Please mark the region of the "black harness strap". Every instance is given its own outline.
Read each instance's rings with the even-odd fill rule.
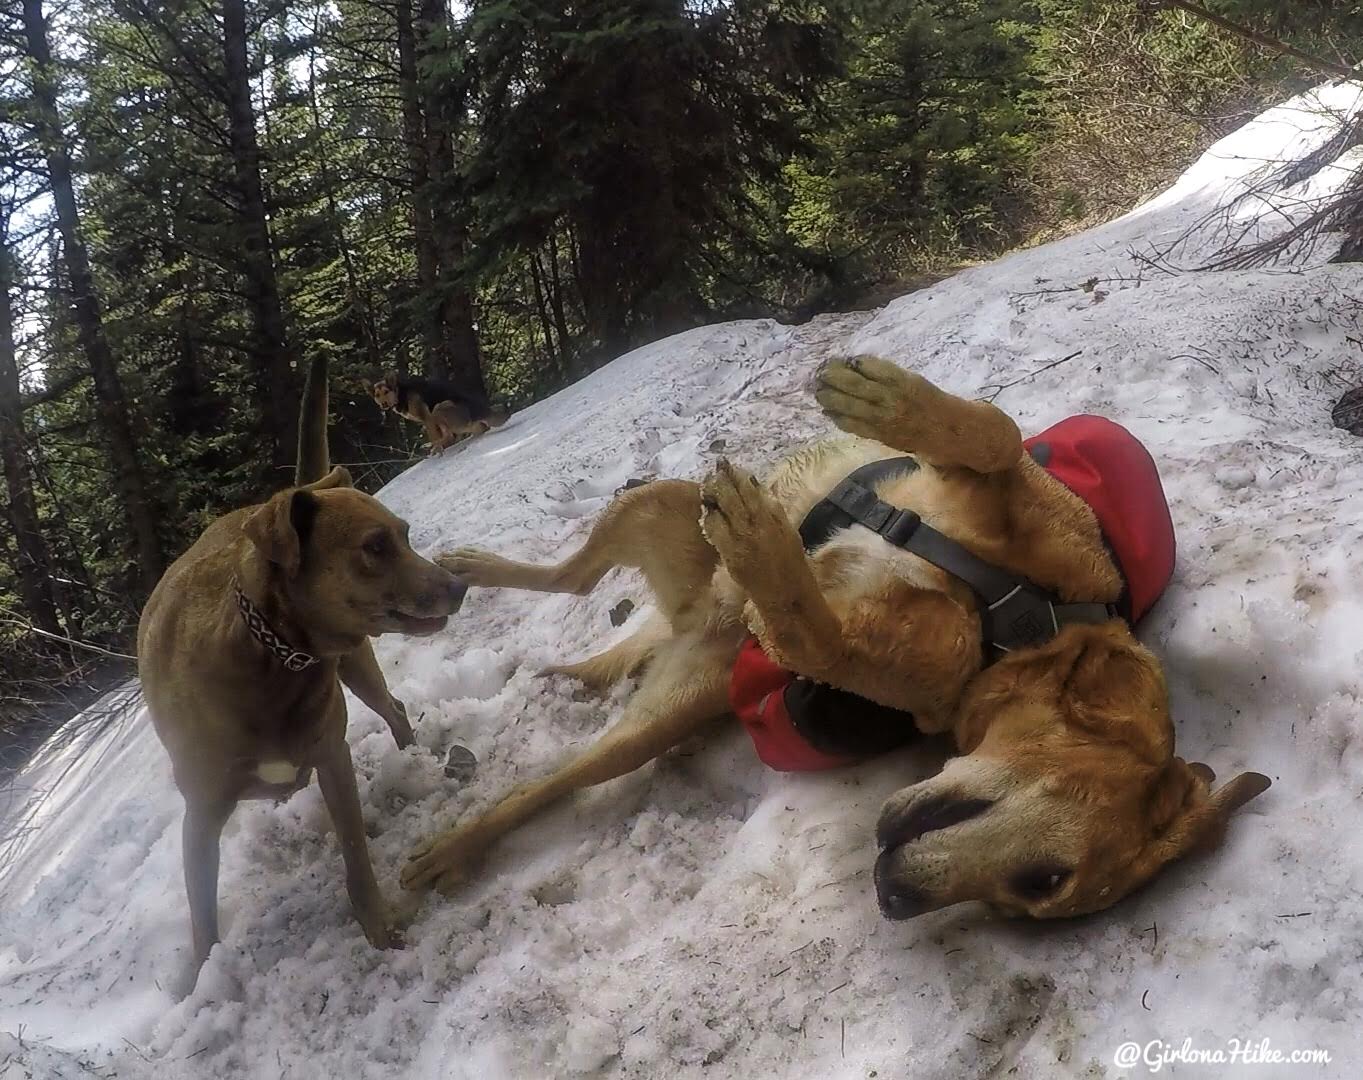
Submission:
[[[917,513],[892,506],[875,495],[874,485],[890,478],[915,472],[919,466],[912,457],[900,457],[873,462],[860,468],[840,482],[803,520],[799,531],[806,550],[812,550],[841,529],[857,524],[869,529],[892,544],[922,558],[965,582],[978,595],[986,643],[1004,651],[1043,644],[1070,623],[1101,623],[1119,617],[1115,606],[1101,603],[1064,603],[1054,594],[985,561],[922,521]]]

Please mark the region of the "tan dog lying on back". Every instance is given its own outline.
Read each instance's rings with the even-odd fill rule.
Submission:
[[[872,461],[912,453],[921,468],[879,484],[880,500],[911,511],[975,555],[1074,602],[1115,602],[1123,586],[1091,508],[1025,455],[1017,425],[993,405],[963,401],[885,360],[870,357],[824,367],[817,400],[838,426],[859,438],[830,440],[796,452],[764,483],[724,462],[705,482],[661,481],[625,492],[607,510],[582,549],[555,566],[533,566],[470,548],[436,559],[471,585],[585,594],[614,566],[639,568],[655,594],[658,614],[637,633],[599,656],[557,670],[601,689],[630,674],[643,673],[621,719],[595,745],[545,779],[522,785],[477,819],[452,828],[415,853],[403,874],[404,885],[452,887],[470,874],[497,839],[555,800],[638,768],[729,712],[729,679],[740,645],[750,632],[781,667],[912,715],[921,731],[952,733],[960,754],[937,775],[888,799],[878,830],[877,890],[886,915],[899,919],[965,900],[983,900],[1008,913],[1050,917],[1102,910],[1147,880],[1172,859],[1218,842],[1229,813],[1269,785],[1266,777],[1246,773],[1212,794],[1210,769],[1176,758],[1165,683],[1159,664],[1120,620],[1067,626],[1044,645],[1017,649],[985,668],[980,615],[972,593],[959,579],[858,526],[843,527],[808,553],[796,528],[807,512],[851,471]]]
[[[410,549],[406,525],[370,496],[354,490],[343,467],[328,471],[326,367],[322,360],[310,372],[301,419],[297,484],[264,503],[222,516],[169,568],[143,609],[138,636],[139,675],[156,731],[171,757],[175,781],[184,798],[183,853],[196,972],[218,939],[217,888],[220,831],[240,799],[285,797],[307,784],[314,768],[342,847],[348,893],[368,941],[381,949],[399,944],[370,863],[353,768],[345,736],[346,712],[340,682],[385,719],[400,747],[413,741],[405,710],[389,693],[367,638],[385,633],[429,634],[441,629],[463,600],[463,584]]]

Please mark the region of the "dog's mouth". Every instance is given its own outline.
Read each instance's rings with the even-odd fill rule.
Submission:
[[[388,609],[384,614],[385,620],[392,626],[393,631],[409,636],[428,636],[444,629],[448,621],[448,616],[437,616],[425,617],[410,615],[395,609]]]

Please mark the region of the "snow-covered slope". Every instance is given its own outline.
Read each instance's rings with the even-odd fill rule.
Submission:
[[[733,728],[557,809],[498,848],[481,877],[454,898],[411,898],[407,950],[375,953],[350,917],[322,800],[315,785],[281,806],[243,805],[225,837],[221,893],[225,936],[192,995],[181,996],[189,941],[179,868],[179,801],[152,731],[134,712],[74,765],[71,749],[41,758],[20,782],[41,791],[65,770],[57,795],[29,812],[0,888],[0,1076],[173,1077],[537,1077],[549,1075],[759,1077],[1116,1077],[1149,1071],[1113,1063],[1119,1044],[1157,1040],[1211,1054],[1268,1038],[1270,1051],[1328,1050],[1332,1065],[1165,1064],[1171,1076],[1359,1076],[1363,1035],[1356,1018],[1363,979],[1360,698],[1363,694],[1363,443],[1329,427],[1331,401],[1363,376],[1363,272],[1323,263],[1329,244],[1257,272],[1170,272],[1204,262],[1230,232],[1271,233],[1343,181],[1356,159],[1281,171],[1327,145],[1361,100],[1349,85],[1274,110],[1215,147],[1163,196],[1109,226],[967,272],[874,313],[825,317],[796,328],[761,320],[702,328],[633,352],[471,444],[406,472],[381,497],[410,520],[419,549],[477,543],[524,559],[548,559],[578,543],[613,491],[632,476],[700,476],[718,452],[760,470],[796,442],[826,431],[807,390],[812,369],[828,356],[875,350],[962,394],[992,395],[1030,431],[1078,411],[1102,412],[1134,429],[1161,461],[1182,549],[1176,583],[1143,629],[1168,669],[1181,752],[1227,774],[1250,767],[1273,775],[1275,786],[1239,816],[1219,853],[1183,863],[1108,913],[1050,925],[1002,921],[967,906],[892,925],[878,916],[871,887],[872,823],[883,796],[938,766],[926,750],[823,776],[785,776],[764,769]],[[392,897],[404,855],[430,832],[589,741],[618,713],[624,691],[603,705],[532,673],[547,661],[583,656],[622,634],[608,616],[620,599],[647,600],[639,579],[617,573],[588,599],[474,591],[444,636],[378,644],[392,687],[419,715],[417,748],[398,752],[377,717],[353,704],[350,731],[376,866]],[[442,752],[465,742],[482,762],[465,787],[443,777]],[[1155,255],[1194,228],[1167,263]]]

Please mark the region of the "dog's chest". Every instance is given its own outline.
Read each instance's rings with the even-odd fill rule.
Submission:
[[[295,784],[302,767],[284,759],[275,758],[258,762],[254,771],[254,775],[266,784],[274,785]]]
[[[934,591],[951,592],[950,577],[937,566],[893,544],[859,524],[840,529],[810,552],[816,576],[824,590],[855,596],[874,594],[896,582]],[[785,462],[772,482],[773,493],[788,509],[797,525],[831,489],[858,467],[883,457],[900,456],[871,441],[842,439],[816,444]],[[939,528],[958,514],[949,488],[931,466],[925,466],[876,484],[876,494],[884,501],[900,509],[912,509]]]
[[[329,681],[323,672],[314,677],[293,675],[291,679],[307,679],[311,685],[298,687],[292,694],[289,686],[277,687],[274,695],[250,702],[240,701],[243,739],[238,759],[244,765],[243,772],[256,779],[270,783],[291,783],[298,771],[316,760],[319,744],[340,724],[343,728],[345,715],[338,699],[340,691],[333,675]]]
[[[237,798],[241,800],[270,799],[285,799],[304,787],[311,781],[313,769],[309,766],[300,766],[286,759],[269,758],[257,760],[252,769],[240,779]]]
[[[930,591],[947,591],[949,577],[939,568],[919,557],[896,547],[868,529],[854,526],[839,531],[816,551],[812,559],[816,578],[825,591],[858,595],[873,594],[890,585],[901,583]]]

